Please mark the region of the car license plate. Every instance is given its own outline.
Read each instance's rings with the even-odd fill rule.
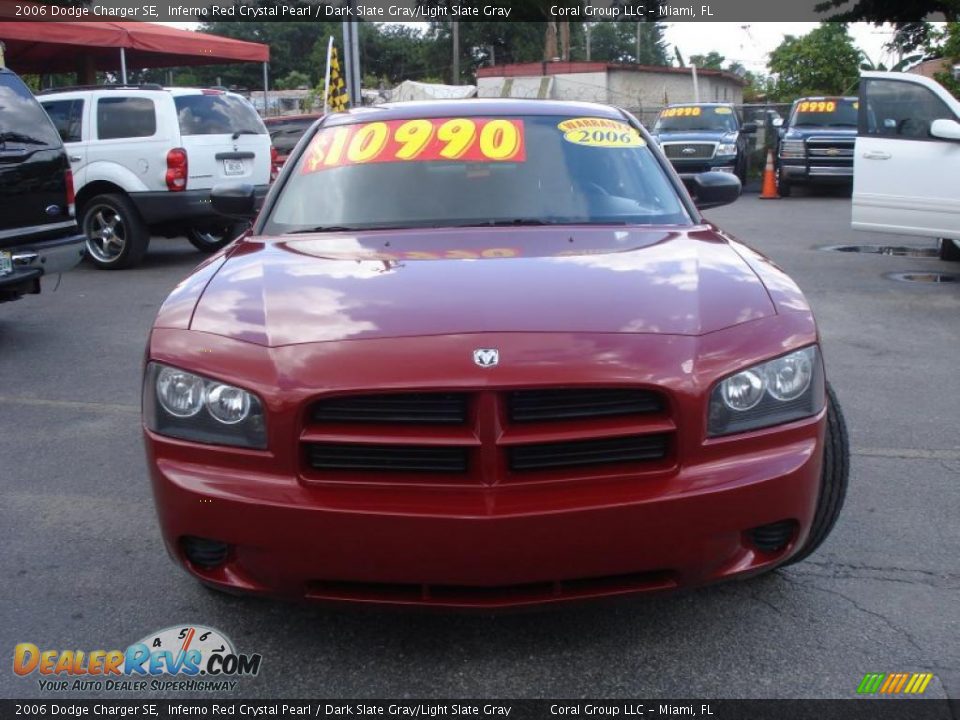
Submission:
[[[225,175],[242,175],[245,171],[245,167],[242,160],[224,160],[224,171]]]
[[[0,276],[12,273],[13,271],[12,254],[7,251],[0,251]]]

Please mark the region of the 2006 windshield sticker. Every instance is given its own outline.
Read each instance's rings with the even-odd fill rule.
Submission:
[[[300,173],[306,174],[344,166],[374,163],[444,161],[462,161],[476,163],[525,161],[524,125],[522,120],[502,118],[423,118],[408,120],[381,121],[325,128],[316,135],[305,154]]]
[[[624,122],[609,119],[588,117],[564,120],[557,125],[558,129],[564,133],[564,140],[574,144],[591,147],[614,148],[641,147],[645,146],[645,142],[634,128]]]

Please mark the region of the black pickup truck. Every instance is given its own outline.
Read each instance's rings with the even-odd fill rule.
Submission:
[[[652,130],[652,135],[678,173],[682,176],[714,171],[734,173],[745,183],[748,164],[749,145],[748,136],[756,132],[757,126],[752,122],[742,123],[733,105],[728,103],[695,103],[682,105],[670,105],[661,111]]]
[[[58,132],[40,105],[18,76],[8,69],[0,67],[0,302],[15,300],[26,294],[39,293],[41,276],[65,272],[77,265],[85,253],[85,244],[75,219],[72,177],[67,157]]]
[[[786,125],[781,128],[777,156],[777,173],[778,191],[781,196],[790,196],[793,185],[853,185],[854,147],[857,134],[857,97],[805,97],[794,101]]]

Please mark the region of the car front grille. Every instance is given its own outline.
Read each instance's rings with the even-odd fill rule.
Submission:
[[[575,479],[600,475],[662,472],[673,467],[673,436],[676,430],[665,395],[646,388],[555,387],[457,392],[408,392],[357,394],[319,398],[308,404],[300,437],[305,482],[419,483],[476,486]]]
[[[663,143],[662,148],[667,158],[673,160],[696,160],[711,159],[714,155],[716,148],[716,143],[699,143],[691,142],[689,143]]]
[[[854,154],[855,139],[842,137],[813,137],[806,140],[807,153],[811,160],[815,159],[818,164],[825,162],[841,165],[852,165]]]

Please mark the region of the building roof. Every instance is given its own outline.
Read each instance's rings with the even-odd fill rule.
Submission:
[[[477,78],[494,77],[549,76],[549,75],[605,72],[611,70],[646,73],[691,75],[691,69],[686,67],[659,66],[589,61],[555,61],[551,62],[538,62],[505,64],[477,68]],[[698,76],[721,77],[736,83],[742,86],[746,85],[746,80],[731,72],[704,68],[697,68]]]

